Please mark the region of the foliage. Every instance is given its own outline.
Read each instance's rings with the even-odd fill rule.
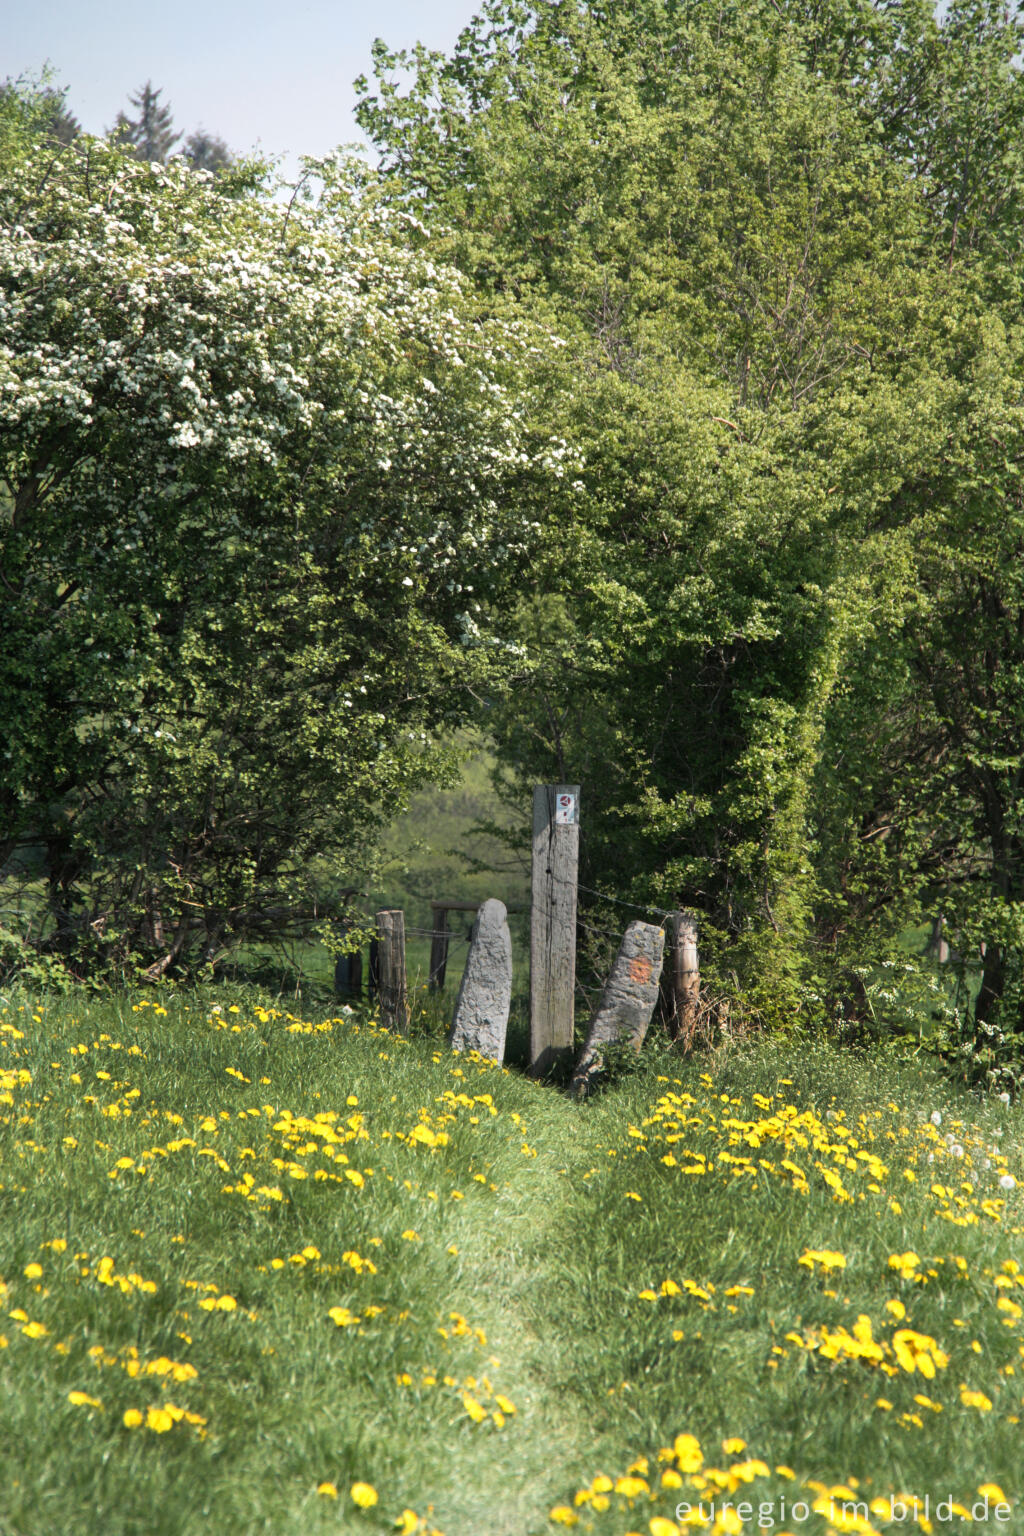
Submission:
[[[383,207],[369,178],[341,158],[307,166],[308,191],[283,205],[260,167],[244,164],[212,178],[179,160],[141,163],[113,146],[83,139],[58,156],[28,148],[6,160],[0,197],[0,423],[6,496],[0,705],[7,728],[0,777],[3,859],[28,882],[33,944],[86,972],[138,965],[151,974],[210,963],[239,938],[281,934],[321,912],[311,865],[331,867],[335,889],[360,886],[365,849],[435,762],[432,734],[456,726],[507,653],[492,627],[535,534],[534,498],[550,498],[563,472],[563,449],[529,434],[520,384],[536,339],[527,326],[479,320],[457,277],[418,249],[414,225]]]
[[[224,139],[200,129],[188,136],[182,153],[194,169],[217,171],[227,168],[231,163],[232,158]]]
[[[161,89],[153,89],[151,81],[147,81],[134,96],[129,97],[131,105],[137,109],[137,117],[131,118],[119,110],[111,136],[139,159],[148,162],[166,162],[182,134],[173,130],[173,114],[169,103],[160,104]]]
[[[58,90],[45,72],[42,79],[8,79],[0,84],[0,132],[5,153],[9,153],[16,139],[28,140],[34,137],[41,137],[58,144],[69,145],[81,132],[81,124],[66,106],[66,90]]]
[[[937,15],[929,3],[848,6],[572,3],[491,0],[450,54],[375,50],[375,91],[364,80],[360,113],[399,204],[415,208],[497,311],[512,297],[557,320],[574,382],[561,431],[584,453],[574,524],[549,528],[544,560],[525,589],[520,631],[528,657],[511,702],[489,714],[517,794],[532,777],[582,780],[587,883],[660,904],[698,908],[712,974],[737,983],[768,1019],[828,1008],[848,1019],[863,993],[855,968],[894,958],[899,932],[925,909],[956,909],[968,960],[986,934],[989,978],[978,1008],[1020,975],[1020,936],[1001,938],[1016,900],[1019,708],[1017,566],[1020,206],[1022,193],[1020,23],[989,0],[968,0]],[[990,641],[968,662],[978,622],[991,608]],[[1007,657],[995,698],[989,678],[995,655]]]

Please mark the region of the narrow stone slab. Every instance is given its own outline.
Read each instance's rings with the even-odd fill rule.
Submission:
[[[663,963],[665,939],[664,929],[637,920],[628,926],[589,1029],[585,1046],[577,1064],[570,1088],[575,1097],[584,1097],[603,1068],[605,1048],[614,1041],[625,1041],[638,1052],[646,1035],[659,994],[659,982]]]
[[[448,1044],[455,1050],[464,1051],[474,1050],[491,1059],[503,1061],[511,998],[512,968],[511,938],[504,903],[490,898],[480,907],[473,926],[468,957],[456,1001]]]

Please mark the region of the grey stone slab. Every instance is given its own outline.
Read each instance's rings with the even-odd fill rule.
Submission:
[[[664,929],[637,920],[628,926],[589,1028],[586,1042],[571,1083],[571,1090],[575,1097],[584,1097],[602,1070],[605,1050],[612,1042],[623,1041],[639,1051],[647,1032],[658,997],[665,942]]]
[[[474,1050],[491,1059],[503,1061],[511,998],[512,972],[511,938],[504,903],[490,898],[480,907],[473,926],[468,957],[456,1001],[448,1044],[455,1050],[464,1051]]]

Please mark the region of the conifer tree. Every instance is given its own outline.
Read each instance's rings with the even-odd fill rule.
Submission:
[[[161,105],[159,100],[163,90],[153,88],[151,81],[147,81],[135,95],[129,98],[131,105],[137,110],[138,116],[130,119],[123,111],[118,113],[112,135],[127,146],[138,159],[147,162],[165,162],[182,136],[173,130],[173,114],[169,104]]]

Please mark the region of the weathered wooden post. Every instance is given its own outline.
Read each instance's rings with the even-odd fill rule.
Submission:
[[[399,909],[381,910],[376,913],[377,943],[377,984],[382,1024],[402,1034],[407,1033],[409,1021],[406,980],[404,913]]]
[[[443,990],[445,979],[448,949],[448,909],[446,905],[431,904],[431,947],[428,986],[431,991]]]
[[[530,1072],[541,1077],[570,1056],[573,1049],[580,785],[541,785],[534,789],[530,971]]]
[[[336,958],[334,976],[334,989],[337,996],[348,1001],[361,1000],[362,990],[363,960],[361,951],[357,950],[352,952],[339,954]]]
[[[696,919],[692,913],[679,910],[666,917],[666,963],[662,972],[661,989],[662,1011],[671,1039],[682,1041],[687,1050],[691,1045],[697,1022],[700,984]]]

